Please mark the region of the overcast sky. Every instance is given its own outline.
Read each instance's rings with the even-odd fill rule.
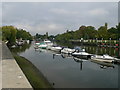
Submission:
[[[2,25],[12,25],[18,28],[20,28],[24,29],[28,31],[33,35],[36,33],[45,34],[47,31],[50,35],[52,34],[54,35],[65,32],[67,29],[70,30],[76,30],[82,25],[87,25],[85,26],[91,25],[95,27],[96,29],[101,26],[102,26],[107,22],[109,27],[114,27],[117,25],[118,21],[118,3],[116,2],[74,2],[76,3],[72,2],[3,2],[2,5]]]

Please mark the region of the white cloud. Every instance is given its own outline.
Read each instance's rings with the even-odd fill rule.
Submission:
[[[62,33],[66,31],[66,29],[72,30],[76,30],[77,29],[82,25],[91,25],[97,28],[98,27],[102,25],[106,22],[108,23],[110,27],[113,26],[115,26],[117,23],[118,18],[117,17],[117,3],[54,3],[56,2],[52,3],[25,3],[27,2],[19,3],[5,3],[7,2],[3,3],[3,25],[14,25],[14,26],[28,30],[30,33],[34,35],[36,33],[44,34],[47,32],[49,32],[49,34],[55,34]]]
[[[2,0],[2,2],[119,2],[119,0]]]
[[[2,26],[2,3],[0,3],[0,26]]]
[[[50,34],[54,34],[52,33],[57,34],[62,32],[60,31],[64,29],[64,26],[60,24],[48,23],[43,23],[45,24],[41,24],[36,26],[36,30],[40,33],[43,33],[41,34],[48,32]]]
[[[93,16],[102,16],[100,15],[104,16],[102,15],[108,15],[110,13],[104,9],[100,8],[98,8],[96,9],[90,10],[88,13]]]
[[[64,26],[59,24],[49,23],[44,23],[34,26],[31,25],[26,23],[22,24],[24,23],[17,23],[12,25],[20,29],[24,29],[28,31],[33,35],[37,34],[35,33],[45,34],[47,32],[51,35],[53,35],[54,32],[54,34],[63,33],[60,31],[64,29]]]
[[[50,11],[57,14],[79,14],[79,12],[75,11],[70,11],[65,9],[55,8],[53,9],[50,10]]]

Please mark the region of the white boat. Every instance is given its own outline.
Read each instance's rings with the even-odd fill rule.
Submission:
[[[75,57],[78,57],[84,59],[90,59],[92,55],[93,54],[90,54],[86,52],[85,53],[85,49],[83,49],[79,48],[81,49],[76,49],[74,53],[73,51],[72,55]]]
[[[71,54],[71,53],[75,52],[75,49],[65,48],[64,47],[61,51],[61,53]]]
[[[71,54],[61,53],[62,58],[72,58],[72,55]]]
[[[54,44],[49,40],[44,40],[43,42],[48,46],[52,46]]]
[[[45,48],[50,47],[54,44],[49,40],[45,40],[42,42],[40,42],[38,47],[43,49],[47,49]]]
[[[35,41],[35,45],[40,45],[40,42],[39,41]]]
[[[39,43],[41,44],[37,47],[44,49],[46,49],[47,45],[48,44],[43,43]]]
[[[114,62],[115,58],[110,56],[106,54],[104,55],[95,55],[91,57],[91,60],[95,60],[98,61],[111,63]]]
[[[54,51],[58,51],[58,52],[63,48],[59,46],[53,46],[49,48],[51,49],[50,50]]]
[[[113,67],[114,69],[114,64],[110,63],[103,62],[95,60],[92,60],[90,61],[100,65],[100,68],[104,68],[104,69],[108,67]]]
[[[90,59],[91,57],[93,55],[86,52],[75,52],[71,54],[75,57],[77,57],[86,59]]]

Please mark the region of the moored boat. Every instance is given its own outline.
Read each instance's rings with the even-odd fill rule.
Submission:
[[[91,57],[91,60],[99,61],[104,62],[111,63],[115,61],[115,58],[110,56],[106,54],[107,55],[95,55]]]
[[[35,41],[35,45],[40,45],[40,41]]]
[[[76,51],[74,50],[76,49],[65,48],[64,47],[61,51],[61,53],[71,54]]]
[[[86,50],[84,49],[77,50],[79,49],[75,50],[76,51],[71,54],[75,57],[77,57],[85,59],[90,59],[92,55],[93,54],[90,54],[84,51]]]
[[[40,43],[41,44],[37,47],[44,49],[46,49],[47,45],[48,44],[46,44],[44,42]]]
[[[48,46],[52,46],[54,44],[49,40],[44,40],[43,42]]]
[[[54,44],[49,40],[45,40],[41,42],[40,42],[38,47],[43,49],[47,49],[45,48],[50,47]]]
[[[63,47],[57,46],[52,46],[50,49],[50,50],[59,52],[62,48]]]

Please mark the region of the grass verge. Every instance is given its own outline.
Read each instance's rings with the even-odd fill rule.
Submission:
[[[41,88],[46,88],[53,89],[52,85],[48,82],[48,81],[38,69],[29,61],[25,58],[13,53],[13,55],[17,62],[20,67],[27,78],[30,83],[34,89],[35,90]]]

